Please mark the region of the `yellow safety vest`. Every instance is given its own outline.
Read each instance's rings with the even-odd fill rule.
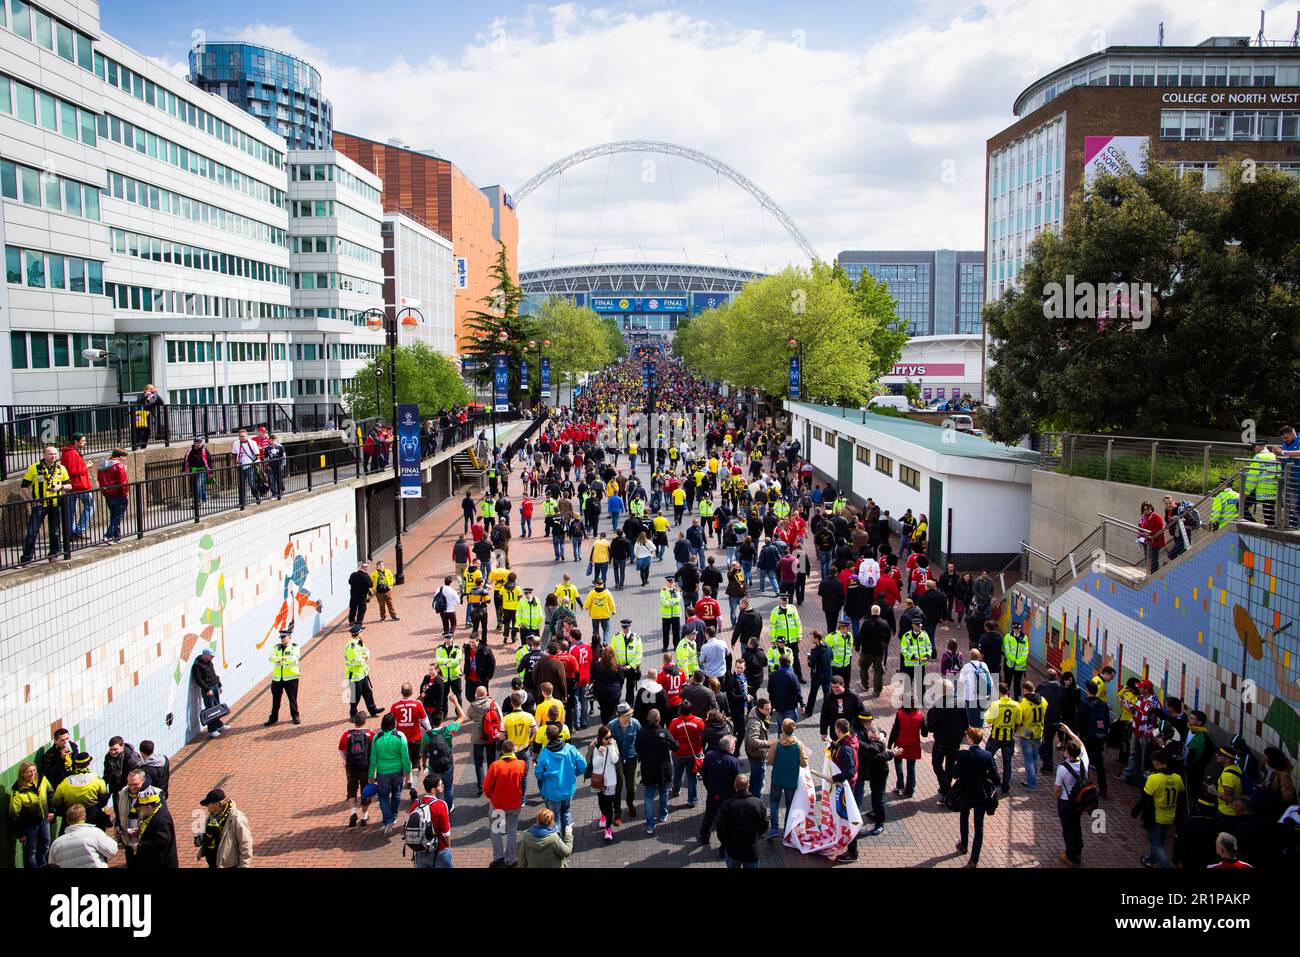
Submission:
[[[1029,645],[1029,637],[1022,634],[1018,640],[1012,633],[1008,632],[1003,636],[1003,658],[1010,670],[1019,671],[1025,671],[1027,667],[1027,661]]]
[[[495,518],[495,503],[490,499],[484,499],[480,504],[480,515],[484,518]]]
[[[1216,528],[1226,523],[1234,520],[1238,517],[1239,501],[1239,494],[1233,488],[1224,488],[1215,495],[1211,507],[1210,521]]]
[[[769,620],[770,635],[774,641],[781,638],[787,639],[792,646],[796,646],[801,636],[801,621],[798,611],[792,605],[783,610],[779,605],[772,609]]]
[[[683,608],[681,592],[668,588],[662,588],[659,593],[661,608],[661,619],[679,618]]]
[[[353,638],[344,647],[344,660],[348,681],[360,681],[367,677],[369,672],[368,663],[369,651],[360,642]]]
[[[852,660],[852,634],[847,635],[837,630],[828,634],[824,640],[826,645],[832,651],[832,667],[844,667],[850,665]]]
[[[543,612],[539,601],[535,598],[520,601],[517,612],[516,620],[519,627],[534,630],[540,631],[543,620]]]
[[[634,632],[630,632],[626,635],[620,630],[611,641],[611,646],[619,663],[625,667],[634,668],[639,668],[642,662],[643,653],[641,638]]]
[[[300,675],[299,664],[300,655],[298,647],[295,643],[291,642],[288,646],[274,645],[269,659],[273,666],[272,681],[282,681],[298,679]]]
[[[674,653],[676,664],[688,677],[698,670],[698,656],[696,642],[689,638],[684,638],[677,645]]]
[[[902,633],[900,644],[904,665],[909,668],[921,664],[933,657],[933,648],[930,637],[924,630],[918,633],[909,630]]]
[[[1253,493],[1256,501],[1275,501],[1277,497],[1277,479],[1280,467],[1277,463],[1276,455],[1266,448],[1254,456],[1251,463],[1247,468],[1245,490],[1248,494]]]
[[[435,658],[439,671],[446,681],[456,680],[461,676],[463,665],[463,649],[458,645],[449,646],[444,645],[438,647],[435,651]]]
[[[551,517],[555,515],[557,511],[557,503],[548,498],[542,502],[541,509],[544,517]]]

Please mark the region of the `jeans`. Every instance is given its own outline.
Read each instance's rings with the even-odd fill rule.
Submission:
[[[495,760],[496,748],[496,742],[484,744],[475,744],[472,748],[473,762],[478,790],[482,790],[485,769]]]
[[[908,759],[894,758],[894,764],[896,788],[902,787],[906,796],[912,795],[915,790],[916,778],[915,769],[916,759]],[[904,785],[904,763],[906,763],[906,781]]]
[[[239,502],[241,507],[245,506],[247,499],[246,487],[252,491],[255,501],[260,504],[261,498],[257,478],[252,465],[247,465],[239,467]]]
[[[532,517],[521,517],[520,521],[521,529],[521,537],[532,537]]]
[[[736,546],[728,546],[726,549],[726,562],[728,569],[736,560]]]
[[[520,818],[521,808],[507,811],[493,809],[489,811],[490,832],[493,850],[493,859],[503,861],[508,865],[514,865],[517,860],[518,823]]]
[[[1083,844],[1082,821],[1081,815],[1076,811],[1072,803],[1067,800],[1057,800],[1058,814],[1061,821],[1066,856],[1072,863],[1077,864],[1081,863]]]
[[[626,566],[627,562],[624,560],[616,560],[612,562],[613,567],[614,587],[621,589],[625,586],[626,574]]]
[[[580,556],[581,548],[581,539],[571,539],[572,555],[572,561],[580,561],[581,555]]]
[[[683,775],[686,779],[688,805],[693,805],[697,803],[697,780],[694,770],[694,756],[688,756],[683,758],[674,754],[671,759],[673,770],[673,778],[672,793],[675,797],[681,790]]]
[[[832,552],[828,551],[819,551],[818,556],[821,578],[824,580],[830,577],[830,567]]]
[[[414,855],[414,863],[416,868],[442,869],[453,869],[451,849],[445,849],[437,852],[429,852],[417,851]]]
[[[813,712],[818,692],[820,690],[824,698],[828,698],[830,694],[829,679],[815,679],[810,682],[805,709],[805,715],[810,716]]]
[[[90,491],[74,492],[68,498],[70,509],[69,522],[74,535],[85,535],[94,512],[94,497]]]
[[[274,496],[278,499],[282,498],[284,491],[284,468],[283,459],[279,460],[274,460],[266,466],[266,475],[268,484],[269,494]]]
[[[766,764],[764,760],[748,760],[750,781],[749,792],[753,797],[761,797],[763,786],[765,782]]]
[[[1129,762],[1123,774],[1126,781],[1133,783],[1143,779],[1149,764],[1149,758],[1152,748],[1154,737],[1133,735]]]
[[[707,563],[706,558],[705,548],[702,546],[693,549],[695,555],[698,561],[698,568],[702,570],[706,567]]]
[[[1036,789],[1038,756],[1041,742],[1035,739],[1021,737],[1020,742],[1020,749],[1025,766],[1026,780],[1026,786],[1031,790]]]
[[[978,863],[983,841],[984,820],[986,813],[986,806],[984,802],[977,802],[973,807],[964,805],[960,818],[960,843],[962,847],[970,846],[970,854],[969,859],[972,864]],[[973,811],[974,817],[974,835],[973,844],[968,845],[969,831],[969,821]]]
[[[593,573],[592,575],[593,581],[605,581],[607,577],[607,573],[609,565],[608,561],[603,563],[593,563]]]
[[[636,560],[636,568],[641,578],[641,583],[643,586],[648,583],[651,558],[646,557]]]
[[[207,475],[205,471],[200,470],[191,472],[191,494],[198,499],[199,503],[203,504],[207,502],[206,481]],[[465,531],[468,535],[468,525]]]
[[[26,531],[23,548],[22,557],[26,561],[32,558],[38,533],[44,521],[48,526],[49,547],[48,555],[55,558],[61,550],[61,536],[64,520],[64,510],[59,504],[47,505],[33,504]]]
[[[590,703],[587,692],[588,684],[578,684],[574,693],[576,707],[575,712],[575,726],[580,729],[587,727],[590,711]]]
[[[741,563],[745,584],[750,586],[752,579],[751,575],[753,563],[752,559],[748,560],[742,559]]]
[[[790,711],[783,711],[773,710],[771,724],[771,728],[775,730],[781,728],[785,719],[789,718],[797,725],[800,714],[797,708]]]
[[[610,631],[610,618],[592,619],[592,627],[593,645],[597,635],[601,635],[603,641],[608,642]]]
[[[122,520],[127,510],[129,499],[125,496],[107,499],[107,504],[109,511],[109,520],[105,538],[109,540],[117,540],[121,535],[121,528]]]
[[[726,866],[730,869],[755,869],[759,867],[758,861],[750,862],[741,862],[733,859],[728,853],[725,858],[726,862]]]
[[[611,522],[611,532],[617,532],[621,519],[621,511],[619,512],[610,512],[609,515]]]
[[[782,800],[784,797],[787,818],[787,822],[794,795],[794,788],[780,788],[773,786],[770,791],[769,804],[770,826],[770,833],[783,834],[784,828],[780,826],[780,818],[779,814]]]
[[[18,834],[26,839],[23,845],[23,867],[28,870],[46,866],[49,846],[51,842],[49,823],[43,816],[39,822],[29,825],[16,827]]]
[[[554,558],[556,562],[564,562],[564,539],[560,538],[552,537]]]
[[[378,774],[376,780],[379,790],[377,795],[380,806],[382,821],[386,826],[395,823],[402,792],[405,781],[405,775],[400,771],[390,773]]]
[[[655,824],[665,818],[668,813],[669,787],[667,783],[659,785],[644,785],[646,827],[647,833],[653,833]]]
[[[1145,860],[1160,868],[1169,869],[1172,865],[1165,848],[1165,841],[1170,825],[1157,823],[1152,825],[1148,830],[1149,846],[1150,853]]]
[[[759,568],[759,579],[758,590],[760,593],[765,591],[767,581],[771,580],[772,589],[775,594],[778,590],[778,585],[775,571]]]
[[[1015,747],[1015,739],[1008,739],[1004,741],[998,741],[991,738],[987,741],[986,749],[994,755],[1001,754],[1003,770],[1001,782],[1003,789],[1009,788],[1011,775],[1011,767],[1014,755]]]
[[[572,826],[572,813],[571,809],[572,799],[556,800],[544,799],[544,804],[555,816],[556,823],[562,830],[566,830]]]
[[[739,597],[728,597],[730,622],[734,630],[737,621],[739,604],[741,600]]]

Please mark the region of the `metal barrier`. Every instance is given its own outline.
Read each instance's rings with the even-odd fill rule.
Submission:
[[[1243,443],[1163,439],[1143,437],[1047,432],[1039,435],[1039,468],[1083,477],[1159,488],[1182,493],[1204,495],[1238,470],[1235,460],[1248,447]]]

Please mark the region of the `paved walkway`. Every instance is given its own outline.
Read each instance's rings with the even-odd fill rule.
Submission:
[[[342,762],[336,744],[349,722],[341,652],[348,632],[345,618],[333,623],[304,656],[300,698],[304,724],[261,727],[269,711],[268,682],[239,702],[221,739],[197,741],[177,755],[170,797],[178,825],[193,811],[195,827],[202,818],[196,804],[210,787],[221,786],[249,816],[258,866],[409,866],[399,834],[384,838],[379,827],[348,829]],[[429,515],[405,537],[406,583],[394,593],[400,623],[379,623],[373,602],[366,632],[377,702],[385,707],[398,698],[402,682],[418,684],[442,632],[431,596],[451,568],[450,547],[462,525],[457,495]],[[685,810],[685,794],[670,804],[670,819],[647,837],[640,816],[617,830],[615,843],[605,846],[595,824],[599,814],[593,791],[580,785],[574,807],[576,837],[573,867],[722,867],[715,850],[701,849],[695,837],[702,809]],[[959,818],[936,803],[937,781],[929,765],[927,741],[925,760],[918,762],[915,798],[888,797],[886,830],[880,837],[860,839],[860,866],[923,867],[963,865],[966,857],[954,853]],[[1018,785],[1024,774],[1017,756],[1011,793],[987,822],[981,867],[1062,866],[1056,859],[1063,847],[1050,781],[1041,780],[1035,793]],[[1085,841],[1086,866],[1134,867],[1146,847],[1145,834],[1129,815],[1136,789],[1112,782],[1111,795]],[[458,735],[456,750],[456,808],[452,818],[456,867],[486,867],[491,858],[486,801],[476,793],[469,744]],[[566,570],[586,593],[585,561],[558,564],[536,518],[537,538],[512,541],[511,564],[522,583],[543,592],[552,590]],[[633,617],[635,630],[647,638],[647,660],[659,647],[658,598],[667,559],[655,566],[648,588],[641,588],[630,568],[627,589],[614,592],[620,617]],[[823,858],[806,857],[769,841],[762,846],[763,866],[828,866]],[[512,675],[513,647],[505,650],[494,631],[490,634],[499,663],[492,695],[500,701]],[[816,569],[803,607],[805,630],[825,624],[816,595]],[[820,747],[816,718],[801,723],[800,738],[815,751]],[[887,731],[893,710],[883,698],[866,700]],[[965,631],[941,627],[937,643],[941,648],[951,633],[965,650]],[[575,733],[574,743],[585,750],[595,728]],[[540,805],[533,784],[523,826]],[[183,866],[197,866],[181,832]],[[775,600],[768,595],[754,605],[765,616]]]

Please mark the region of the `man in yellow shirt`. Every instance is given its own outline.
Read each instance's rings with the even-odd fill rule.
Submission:
[[[987,750],[995,754],[1001,752],[1003,768],[1001,787],[1002,794],[1009,793],[1010,785],[1011,767],[1014,753],[1016,732],[1020,725],[1020,708],[1018,703],[1010,697],[1008,684],[1003,682],[999,684],[1000,698],[992,703],[985,716],[985,720],[991,729]]]
[[[603,636],[602,640],[607,641],[609,636],[610,626],[610,620],[616,609],[614,598],[611,593],[607,591],[603,580],[596,580],[592,590],[587,595],[582,607],[590,614],[592,622],[592,630],[593,645],[595,645],[598,635]]]
[[[1023,682],[1024,695],[1019,703],[1019,721],[1018,732],[1022,756],[1025,766],[1026,778],[1023,785],[1029,790],[1036,790],[1039,753],[1042,743],[1047,702],[1041,695],[1036,692],[1034,684],[1027,680]]]
[[[1184,789],[1183,781],[1180,775],[1168,772],[1168,756],[1163,750],[1157,750],[1150,756],[1154,770],[1148,777],[1143,787],[1144,794],[1152,801],[1152,819],[1147,825],[1150,853],[1140,858],[1142,864],[1147,867],[1171,868],[1172,864],[1165,849],[1165,841],[1169,828],[1174,824],[1181,795]]]
[[[601,531],[598,536],[593,542],[588,556],[592,571],[593,581],[605,581],[610,560],[610,545],[605,532]]]
[[[31,465],[26,469],[21,484],[32,494],[33,506],[28,522],[19,564],[25,565],[33,561],[37,536],[43,523],[48,524],[48,562],[57,562],[60,558],[62,522],[61,494],[72,491],[71,479],[66,468],[60,461],[60,449],[48,445],[44,450],[42,460]]]
[[[676,527],[681,525],[685,509],[686,495],[684,490],[680,485],[672,491],[672,500],[674,511],[674,523]]]
[[[493,602],[496,614],[497,632],[502,632],[504,627],[503,618],[503,600],[502,591],[511,573],[502,566],[497,566],[488,573],[487,581],[493,592]]]
[[[502,622],[504,626],[504,643],[508,644],[518,636],[517,617],[518,608],[523,596],[522,589],[518,586],[515,572],[510,572],[505,583],[501,588],[502,610]]]
[[[517,758],[524,762],[525,767],[521,785],[521,796],[526,800],[528,777],[528,765],[531,760],[531,745],[538,726],[533,714],[525,709],[526,693],[520,689],[512,693],[506,701],[508,709],[502,720],[502,727],[505,737],[514,744]]]
[[[655,561],[661,560],[667,547],[667,533],[669,525],[668,520],[661,513],[656,512],[651,521],[651,525],[654,535],[656,554]]]
[[[581,599],[579,591],[572,583],[568,573],[564,573],[562,581],[553,591],[560,603],[576,609]]]
[[[1218,800],[1218,812],[1221,817],[1230,821],[1236,818],[1237,813],[1233,803],[1243,794],[1243,777],[1234,752],[1230,748],[1224,747],[1217,750],[1216,761],[1221,769],[1215,788]]]

